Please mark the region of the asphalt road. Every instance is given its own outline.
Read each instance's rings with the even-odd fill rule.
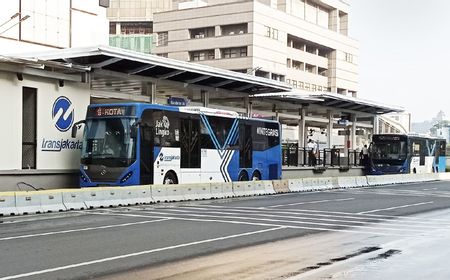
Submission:
[[[425,238],[440,235],[450,227],[450,220],[429,213],[439,213],[450,208],[450,182],[443,181],[380,187],[305,193],[284,194],[255,197],[113,208],[0,218],[0,280],[13,279],[90,279],[94,278],[129,279],[133,278],[150,279],[273,279],[306,277],[324,266],[331,267],[348,259],[356,259],[362,255],[387,256],[396,255],[399,250],[390,250],[382,245],[404,241],[419,242]],[[267,266],[276,263],[277,269],[250,271],[251,266]],[[228,264],[234,259],[239,271],[215,262],[227,260]],[[238,261],[250,253],[256,254],[251,261]],[[214,260],[217,270],[204,264]],[[286,247],[284,252],[275,251]],[[298,250],[309,253],[301,255]]]

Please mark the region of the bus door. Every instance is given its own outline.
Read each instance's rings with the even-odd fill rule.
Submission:
[[[194,168],[201,169],[201,158],[200,135],[200,120],[196,119],[180,119],[180,146],[181,168],[188,168],[192,169]],[[187,183],[192,182],[200,182],[201,177],[200,170],[182,170],[182,177],[181,182]]]
[[[253,150],[253,146],[251,125],[242,124],[240,127],[239,135],[240,151],[240,168],[252,168]]]
[[[420,143],[421,147],[420,152],[420,166],[424,166],[425,164],[425,158],[427,154],[428,156],[427,144],[426,146],[427,141],[425,140],[421,140]]]
[[[153,161],[154,157],[153,152],[153,128],[149,126],[141,126],[140,129],[140,184],[153,184]]]

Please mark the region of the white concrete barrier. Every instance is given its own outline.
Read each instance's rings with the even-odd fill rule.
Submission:
[[[232,182],[219,182],[215,183],[211,183],[211,192],[218,192],[220,189],[220,196],[216,197],[219,198],[230,198],[235,196],[234,192],[233,194],[233,189]]]
[[[330,177],[319,177],[318,180],[318,189],[321,190],[329,190],[333,189],[333,185],[332,178]]]
[[[152,185],[150,186],[151,192],[151,196],[156,203],[165,202],[169,202],[169,200],[167,194],[167,190],[166,185],[160,184],[158,185]]]
[[[184,193],[185,189],[184,189],[183,185],[175,184],[167,184],[163,186],[167,189],[166,195],[167,201],[172,202],[185,201]]]
[[[263,181],[257,180],[252,182],[254,186],[254,195],[263,195],[267,194],[265,186],[265,183]]]
[[[215,199],[225,198],[226,197],[223,191],[222,183],[218,182],[216,183],[210,183],[210,189],[211,197]]]
[[[443,173],[438,173],[438,178],[441,180],[450,180],[450,172],[441,172]]]
[[[88,208],[84,202],[85,201],[84,196],[88,194],[87,193],[81,189],[64,189],[60,191],[62,191],[62,195],[63,203],[67,210],[79,210],[86,209]]]
[[[197,184],[187,184],[182,187],[184,187],[183,191],[184,197],[184,199],[189,200],[202,200],[211,199],[212,197],[211,191],[211,187],[209,183],[201,183]]]
[[[303,184],[303,179],[288,179],[289,189],[292,192],[300,192],[305,191],[305,188]]]
[[[358,176],[354,177],[356,178],[356,187],[365,187],[369,185],[368,182],[367,177],[365,176]]]
[[[234,195],[237,196],[251,196],[255,195],[255,189],[254,185],[252,181],[239,181],[235,182],[232,182],[232,186]]]
[[[278,193],[288,193],[290,192],[289,185],[289,181],[286,179],[282,179],[284,180],[273,180],[273,187],[275,192]]]
[[[154,203],[154,201],[151,195],[151,190],[149,185],[144,185],[146,186],[136,186],[124,187],[120,187],[118,191],[120,196],[121,201],[121,205],[130,205],[147,204]]]
[[[19,213],[16,207],[15,193],[13,192],[0,192],[0,216],[18,215]]]
[[[40,194],[41,198],[41,205],[43,212],[60,212],[65,211],[67,210],[63,202],[62,192],[58,190],[48,190],[46,191],[39,191],[38,193]]]
[[[308,178],[303,178],[304,191],[313,191],[318,190],[320,189],[319,184],[318,178],[314,177],[310,177]]]
[[[356,177],[351,177],[345,176],[347,177],[339,177],[337,178],[338,182],[339,188],[345,189],[349,188],[353,188],[357,186],[356,179]]]
[[[267,194],[274,194],[276,193],[274,189],[273,182],[269,180],[262,180],[264,181],[260,181],[263,183],[266,195]]]
[[[84,192],[84,202],[88,208],[113,207],[121,205],[121,202],[119,192],[119,187],[97,187],[95,188],[86,188],[81,190]]]
[[[41,197],[38,193],[40,192],[36,191],[33,191],[29,192],[25,191],[21,191],[19,192],[15,192],[16,208],[17,209],[19,214],[29,214],[42,213],[44,212],[41,206]]]

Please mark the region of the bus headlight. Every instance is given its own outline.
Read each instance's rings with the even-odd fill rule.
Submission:
[[[120,181],[122,183],[123,183],[129,179],[133,174],[133,172],[131,171],[129,172],[123,177],[122,178]]]

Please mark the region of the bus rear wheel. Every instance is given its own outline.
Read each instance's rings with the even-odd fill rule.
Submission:
[[[239,174],[238,181],[247,181],[249,180],[247,172],[243,171]]]
[[[259,171],[255,171],[253,174],[252,179],[252,181],[257,181],[261,180],[261,176],[262,177]]]
[[[176,175],[172,172],[170,171],[168,172],[167,172],[164,178],[163,183],[164,184],[178,184],[178,180]]]

